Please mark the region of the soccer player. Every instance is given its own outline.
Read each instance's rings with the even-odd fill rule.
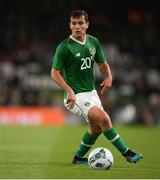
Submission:
[[[126,144],[121,137],[117,131],[112,125],[111,119],[108,115],[104,110],[94,85],[93,64],[95,63],[99,66],[100,71],[104,77],[104,81],[100,84],[101,88],[100,94],[101,92],[102,96],[112,85],[112,77],[109,65],[107,64],[106,59],[99,42],[97,38],[90,35],[86,34],[86,32],[89,26],[88,14],[83,10],[76,10],[71,12],[70,20],[69,24],[71,32],[71,35],[59,44],[57,48],[53,59],[53,63],[51,71],[51,76],[52,80],[60,86],[64,91],[64,104],[67,109],[71,112],[86,119],[88,123],[88,130],[84,134],[81,140],[81,142],[73,158],[72,163],[75,164],[85,164],[88,160],[84,156],[95,143],[97,139],[101,133],[111,142],[126,159],[128,162],[135,163],[139,161],[142,157],[142,154],[133,152]]]

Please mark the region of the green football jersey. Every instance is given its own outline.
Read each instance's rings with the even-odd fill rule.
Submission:
[[[56,50],[53,60],[52,68],[56,69],[61,71],[66,82],[73,90],[75,94],[82,92],[92,91],[92,90],[96,88],[94,87],[93,66],[94,62],[101,63],[105,62],[106,58],[103,52],[99,42],[98,39],[92,36],[86,34],[86,38],[84,43],[82,43],[72,38],[71,36],[60,43]]]

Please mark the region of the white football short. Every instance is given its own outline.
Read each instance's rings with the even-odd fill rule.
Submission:
[[[92,90],[94,91],[86,92],[79,93],[75,95],[76,97],[76,101],[75,105],[71,110],[68,106],[66,102],[67,100],[68,99],[64,99],[64,106],[71,112],[86,119],[87,123],[88,121],[88,113],[90,109],[94,106],[96,106],[102,109],[103,109],[103,107],[96,90]]]

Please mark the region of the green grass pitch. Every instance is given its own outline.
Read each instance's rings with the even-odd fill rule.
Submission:
[[[96,147],[106,147],[112,151],[114,158],[114,166],[109,170],[91,170],[88,165],[72,165],[71,162],[72,157],[80,141],[80,138],[87,128],[85,125],[81,126],[73,125],[75,126],[68,126],[66,125],[59,128],[49,127],[22,127],[18,126],[8,127],[0,127],[0,178],[17,179],[19,178],[24,179],[85,179],[135,179],[151,179],[160,178],[160,127],[127,126],[116,126],[119,132],[123,138],[131,148],[139,152],[143,153],[144,157],[141,162],[134,164],[128,163],[114,147],[101,135],[92,149]]]

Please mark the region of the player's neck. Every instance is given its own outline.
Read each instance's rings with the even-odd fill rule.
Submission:
[[[79,37],[75,37],[71,35],[70,34],[70,38],[77,42],[79,42],[81,44],[85,44],[86,39],[86,35],[82,37],[77,38]]]

